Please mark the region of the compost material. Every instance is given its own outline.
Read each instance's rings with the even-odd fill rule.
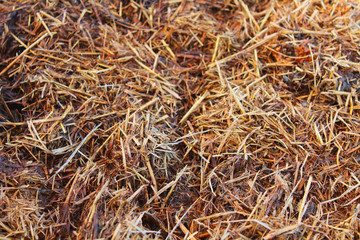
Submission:
[[[360,104],[359,100],[360,84],[360,5],[358,1],[301,0],[126,0],[24,0],[0,0],[0,235],[2,239],[279,239],[360,239]]]

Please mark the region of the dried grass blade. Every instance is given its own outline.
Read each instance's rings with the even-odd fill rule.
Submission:
[[[49,34],[47,31],[46,33],[45,33],[33,43],[28,47],[19,55],[5,68],[0,72],[0,76],[1,76],[7,71],[21,58],[29,51],[35,46],[39,43],[45,38],[50,35]],[[53,35],[57,33],[56,32],[52,32]]]
[[[78,146],[70,156],[67,160],[56,172],[53,176],[53,177],[55,176],[67,166],[74,157],[79,150],[87,141],[91,136],[102,124],[103,123],[100,123],[88,133],[84,139],[82,140]]]

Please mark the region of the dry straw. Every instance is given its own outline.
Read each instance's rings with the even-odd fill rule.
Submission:
[[[359,61],[360,6],[358,1],[300,0],[222,0],[218,1],[196,0],[44,0],[8,1],[0,1],[0,231],[1,239],[294,239],[359,239],[360,180]]]

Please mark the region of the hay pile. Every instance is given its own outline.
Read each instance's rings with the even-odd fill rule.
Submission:
[[[360,239],[359,217],[360,203],[360,142],[359,61],[360,5],[355,1],[305,0],[264,1],[246,0],[157,0],[125,1],[74,0],[0,1],[0,85],[1,89],[0,108],[0,235],[7,239],[227,239]]]

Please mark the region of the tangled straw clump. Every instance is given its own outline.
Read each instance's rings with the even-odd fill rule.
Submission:
[[[1,88],[0,109],[0,174],[0,234],[6,238],[56,239],[60,238],[93,239],[345,239],[359,238],[359,136],[360,132],[358,88],[359,80],[359,3],[355,1],[253,1],[249,0],[197,1],[142,1],[29,0],[25,1],[3,1],[0,5],[0,84]]]

